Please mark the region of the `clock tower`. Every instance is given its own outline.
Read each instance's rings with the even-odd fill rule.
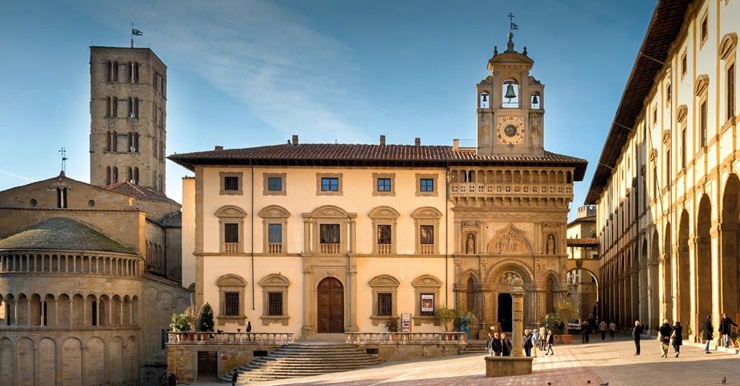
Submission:
[[[477,94],[477,154],[482,155],[544,156],[544,86],[529,74],[535,62],[527,54],[526,46],[521,53],[514,50],[513,33],[509,32],[506,51],[499,53],[496,46],[487,67],[491,73],[476,86]]]

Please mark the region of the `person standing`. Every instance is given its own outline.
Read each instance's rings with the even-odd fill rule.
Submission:
[[[609,323],[609,329],[611,340],[614,340],[616,329],[616,323],[612,321],[612,322]]]
[[[674,350],[676,354],[675,357],[678,358],[680,353],[680,348],[682,344],[682,327],[679,321],[675,321],[673,328],[672,336],[672,342]]]
[[[708,315],[703,325],[703,336],[705,340],[705,354],[710,354],[711,352],[709,350],[710,344],[713,339],[713,326],[711,320],[711,315]]]
[[[583,321],[582,325],[582,332],[581,330],[582,336],[582,343],[589,343],[590,341],[589,337],[590,333],[590,326],[588,322],[589,321]]]
[[[540,347],[540,350],[544,351],[546,348],[546,336],[547,338],[546,330],[544,326],[540,326],[539,329],[539,338],[538,342]]]
[[[634,340],[635,348],[635,354],[633,355],[640,355],[640,340],[643,329],[641,325],[639,320],[635,320],[635,322],[634,326],[632,330],[632,335]]]
[[[523,343],[522,343],[525,353],[526,358],[531,356],[531,350],[533,346],[532,339],[533,339],[533,335],[531,331],[529,329],[525,329],[524,332],[523,338]]]
[[[663,358],[667,358],[668,349],[670,342],[670,338],[673,330],[669,323],[667,319],[664,319],[663,323],[659,329],[659,335],[662,355],[660,356]]]
[[[491,343],[494,357],[495,356],[502,356],[502,341],[500,337],[498,332],[495,332]]]
[[[493,356],[493,334],[489,332],[486,344],[487,349],[489,356]]]
[[[236,367],[233,371],[232,376],[232,386],[235,386],[238,379],[238,373]]]
[[[719,333],[721,334],[725,348],[729,348],[729,340],[732,326],[738,327],[738,325],[729,317],[723,312],[719,327]]]
[[[512,345],[511,341],[507,338],[505,333],[501,333],[502,356],[511,356],[512,349]]]
[[[549,355],[554,355],[554,351],[552,350],[552,346],[554,342],[554,335],[552,332],[552,330],[548,330],[547,335],[546,341],[547,347],[546,355],[551,354]]]
[[[608,327],[607,323],[603,320],[599,323],[599,333],[600,331],[602,341],[606,340],[605,339],[606,333],[608,329]]]

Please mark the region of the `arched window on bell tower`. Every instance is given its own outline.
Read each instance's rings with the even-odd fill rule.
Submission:
[[[520,93],[519,86],[518,82],[514,79],[507,79],[503,82],[502,93],[502,108],[519,108],[520,104],[520,99],[519,97]]]
[[[479,97],[479,108],[487,109],[490,105],[490,95],[486,92],[482,92]]]

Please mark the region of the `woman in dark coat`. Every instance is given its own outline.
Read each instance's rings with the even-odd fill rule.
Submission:
[[[682,327],[679,321],[675,321],[673,328],[673,331],[671,335],[672,339],[672,345],[676,354],[675,357],[679,357],[681,345],[682,345]]]
[[[500,337],[498,332],[495,332],[491,344],[494,355],[495,356],[502,356],[502,341]]]
[[[511,341],[507,338],[505,333],[501,333],[502,354],[502,356],[511,356],[512,345]]]
[[[703,325],[703,336],[706,342],[705,347],[705,354],[707,354],[711,353],[709,350],[710,342],[714,339],[713,334],[713,326],[711,320],[711,315],[708,315]]]

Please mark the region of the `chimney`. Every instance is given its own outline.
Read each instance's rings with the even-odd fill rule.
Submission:
[[[416,137],[415,140],[415,146],[421,146],[421,141],[420,137]]]
[[[380,135],[380,144],[381,146],[385,146],[386,144],[386,136],[384,135]]]
[[[223,146],[217,145],[216,145],[214,149],[216,151],[223,151]]]
[[[298,145],[299,143],[299,139],[298,135],[293,135],[292,138],[292,144],[294,145]]]
[[[455,151],[459,150],[459,139],[453,139],[453,150]]]

